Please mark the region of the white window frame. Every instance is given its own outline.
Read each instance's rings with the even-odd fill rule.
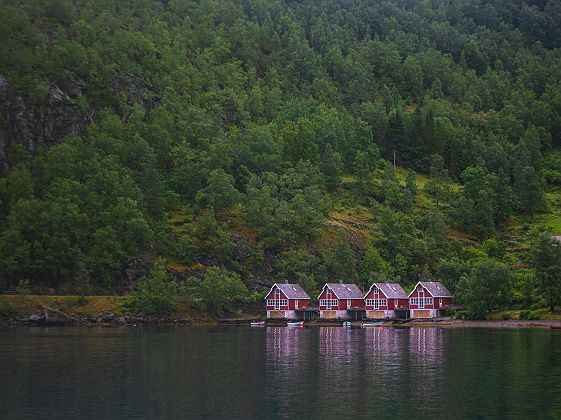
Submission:
[[[382,306],[387,306],[388,304],[388,300],[386,299],[367,299],[366,301],[366,305],[369,306],[373,306],[375,310]]]
[[[288,306],[288,299],[267,299],[266,305],[269,306],[276,306],[278,301],[278,305],[279,307],[284,306]]]
[[[337,306],[337,308],[339,304],[339,300],[337,299],[320,299],[320,306],[325,307],[330,307]]]

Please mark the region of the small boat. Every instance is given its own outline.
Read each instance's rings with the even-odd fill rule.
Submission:
[[[342,327],[351,327],[352,325],[351,321],[344,321],[342,325],[344,326]]]
[[[304,322],[302,321],[290,321],[287,323],[287,327],[304,327]]]
[[[363,322],[361,323],[362,327],[382,327],[383,323],[381,322]]]
[[[251,321],[251,326],[254,327],[264,327],[265,325],[265,321]]]

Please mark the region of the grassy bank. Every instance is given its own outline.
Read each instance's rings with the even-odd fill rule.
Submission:
[[[0,295],[0,317],[16,316],[22,314],[28,315],[41,312],[45,309],[62,313],[68,317],[89,318],[94,318],[102,314],[113,314],[117,317],[126,315],[122,307],[125,297],[121,296],[63,296],[41,295]],[[488,315],[487,321],[519,320],[523,321],[542,320],[554,320],[561,321],[561,308],[552,313],[546,308],[535,310],[510,310],[494,311]],[[256,318],[255,307],[252,314],[246,313],[243,309],[239,309],[235,312],[230,313],[225,317],[219,317],[204,311],[191,308],[184,304],[180,304],[177,311],[171,314],[166,318],[195,319],[202,319],[215,320],[219,318],[246,319]]]
[[[550,312],[549,309],[543,308],[545,309],[529,310],[511,310],[495,311],[488,315],[488,320],[561,320],[561,309],[558,308],[554,313]]]
[[[22,314],[28,315],[41,312],[44,310],[55,311],[74,318],[95,318],[102,314],[113,314],[117,317],[127,315],[123,309],[124,296],[67,296],[33,295],[0,295],[0,317],[16,316]],[[170,314],[167,318],[171,319],[175,318],[188,319],[248,318],[252,317],[240,309],[235,312],[220,316],[191,308],[184,304],[179,303],[176,312]]]
[[[8,308],[8,310],[13,310],[18,314],[39,312],[45,308],[62,312],[70,316],[75,316],[92,317],[102,313],[113,313],[117,315],[121,315],[121,305],[124,300],[123,296],[89,296],[85,297],[77,296],[57,296],[35,295],[0,295],[0,307]]]

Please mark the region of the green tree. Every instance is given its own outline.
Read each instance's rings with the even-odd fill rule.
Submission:
[[[533,167],[528,165],[524,167],[516,174],[514,188],[517,193],[519,205],[521,210],[527,213],[532,214],[537,211],[543,210],[545,206],[541,185],[538,177]]]
[[[558,304],[561,298],[561,243],[557,237],[552,237],[546,234],[542,234],[534,246],[532,252],[533,258],[533,262],[537,275],[537,280],[539,291],[547,301],[551,312],[555,311],[555,305]]]
[[[149,275],[140,278],[137,284],[127,297],[124,303],[124,309],[131,313],[146,315],[166,316],[175,311],[177,307],[178,299],[186,293],[184,287],[176,282],[168,273],[165,268],[165,261],[162,259],[156,261],[152,270]]]
[[[375,280],[379,277],[387,278],[391,276],[393,272],[391,265],[382,257],[379,251],[376,247],[371,246],[367,248],[360,264],[359,269],[361,279],[366,282],[371,282]]]
[[[458,299],[464,303],[470,317],[477,319],[484,318],[486,314],[492,310],[509,302],[511,296],[512,276],[510,268],[504,264],[491,259],[485,259],[475,263],[467,276],[462,277],[457,288]]]
[[[484,238],[489,236],[494,230],[494,195],[489,183],[488,175],[483,168],[476,166],[467,168],[460,174],[464,182],[460,197],[457,201],[455,209],[457,223],[467,231],[474,234],[479,238]]]
[[[366,188],[370,182],[370,178],[372,169],[372,163],[367,153],[360,150],[356,152],[355,158],[353,164],[353,172],[357,177],[360,184],[362,188]]]
[[[240,201],[240,192],[234,187],[234,178],[222,169],[216,169],[211,172],[207,184],[207,186],[197,193],[196,200],[200,205],[213,207],[215,210],[220,211],[231,207]]]
[[[209,267],[206,272],[201,287],[201,295],[206,305],[215,312],[227,309],[232,302],[243,299],[249,294],[246,286],[241,280],[239,275],[233,272],[217,267]]]
[[[345,282],[352,282],[356,277],[356,258],[349,240],[341,234],[338,234],[337,243],[334,249],[328,251],[326,255],[326,262],[333,279],[343,280]]]
[[[339,153],[335,152],[332,146],[328,144],[322,156],[321,169],[325,177],[326,187],[331,191],[335,189],[340,183],[340,177],[342,172],[343,166],[342,158]]]

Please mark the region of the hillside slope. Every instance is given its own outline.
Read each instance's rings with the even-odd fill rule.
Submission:
[[[79,0],[25,0],[0,3],[0,187],[0,291],[22,289],[95,294],[128,292],[163,258],[169,271],[194,295],[202,294],[206,283],[240,278],[250,295],[288,278],[315,294],[324,281],[342,279],[365,286],[377,278],[398,281],[408,287],[421,278],[438,277],[477,313],[506,305],[542,307],[559,294],[546,292],[534,253],[542,231],[552,235],[561,231],[561,13],[557,2],[469,0],[448,5],[428,2],[322,0],[135,2]]]

